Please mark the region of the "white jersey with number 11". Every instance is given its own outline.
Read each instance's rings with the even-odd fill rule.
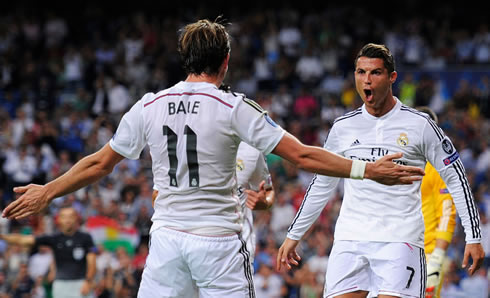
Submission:
[[[110,144],[113,150],[130,159],[137,159],[147,143],[151,156],[155,188],[159,190],[159,196],[155,203],[155,212],[152,218],[152,231],[160,227],[167,227],[201,234],[222,235],[240,231],[240,205],[236,191],[237,187],[235,169],[238,146],[242,140],[266,154],[272,151],[284,135],[284,131],[270,119],[266,112],[256,103],[242,95],[223,91],[209,83],[181,82],[170,88],[156,93],[148,93],[140,100],[124,115]]]

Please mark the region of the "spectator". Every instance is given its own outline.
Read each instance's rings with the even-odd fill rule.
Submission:
[[[271,266],[267,264],[262,264],[259,269],[258,273],[254,276],[255,280],[254,281],[256,289],[256,293],[257,297],[270,298],[277,298],[281,297],[282,280],[277,273],[275,273]]]
[[[23,298],[31,295],[35,287],[35,283],[33,279],[29,276],[28,271],[28,267],[26,263],[22,263],[16,276],[12,284],[9,292],[10,292],[13,298]]]
[[[50,266],[53,261],[52,253],[48,246],[40,245],[38,251],[29,258],[28,269],[28,273],[32,280],[36,281],[40,277],[46,276],[50,268]]]

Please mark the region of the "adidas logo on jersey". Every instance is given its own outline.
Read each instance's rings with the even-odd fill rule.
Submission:
[[[360,145],[361,144],[357,138],[350,146],[353,147],[351,146]]]

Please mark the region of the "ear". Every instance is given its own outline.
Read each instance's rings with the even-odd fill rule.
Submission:
[[[397,73],[398,72],[394,71],[390,74],[390,80],[391,84],[394,84],[397,78]]]
[[[222,65],[224,69],[227,69],[228,67],[230,57],[230,53],[228,53],[224,59],[223,61],[223,65]]]

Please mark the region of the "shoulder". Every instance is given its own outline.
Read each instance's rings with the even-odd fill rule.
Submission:
[[[439,140],[443,140],[445,136],[441,128],[431,119],[429,115],[426,114],[408,106],[402,105],[400,109],[400,117],[404,117],[401,120],[416,126],[420,126],[421,129],[425,127],[430,127],[432,131],[436,134]]]
[[[425,113],[421,112],[416,109],[403,104],[402,104],[400,108],[400,113],[405,117],[413,118],[414,119],[423,123],[427,123],[430,119],[431,120],[429,116]]]
[[[55,234],[53,235],[43,235],[35,237],[35,243],[38,244],[42,244],[46,245],[47,244],[51,244],[55,238],[56,240],[59,236],[59,234]]]
[[[360,107],[341,116],[336,118],[333,123],[335,125],[339,125],[339,123],[345,120],[349,119],[353,119],[356,117],[360,117],[362,113],[362,107]]]
[[[88,233],[82,231],[78,231],[75,236],[75,237],[84,241],[87,240],[92,240],[92,236]]]
[[[149,92],[143,95],[139,101],[134,104],[136,105],[140,105],[141,108],[147,107],[165,96],[167,90],[159,91],[161,92],[155,93]]]

